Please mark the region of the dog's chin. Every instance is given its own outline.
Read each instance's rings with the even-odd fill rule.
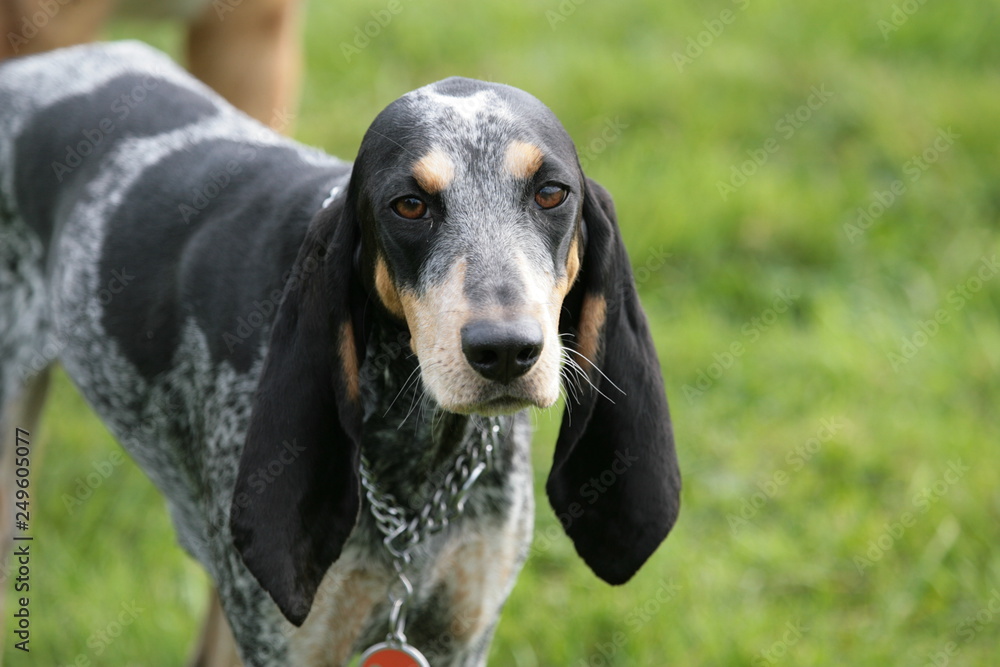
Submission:
[[[482,396],[470,401],[439,401],[439,405],[448,412],[466,415],[479,415],[489,417],[494,417],[514,414],[522,410],[533,407],[544,409],[550,407],[555,404],[558,394],[552,399],[546,397],[530,396],[520,391],[484,391]]]
[[[473,404],[459,406],[453,411],[463,414],[470,415],[474,414],[483,416],[492,417],[502,416],[516,413],[522,410],[537,405],[533,402],[518,398],[505,396]]]

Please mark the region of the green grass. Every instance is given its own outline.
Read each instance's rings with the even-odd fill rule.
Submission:
[[[452,73],[503,81],[531,91],[554,109],[580,147],[589,147],[587,171],[613,193],[640,285],[663,365],[686,486],[679,526],[637,577],[623,588],[609,588],[587,571],[560,530],[542,495],[558,419],[539,414],[535,458],[539,499],[535,550],[507,605],[491,655],[492,665],[867,665],[993,665],[1000,631],[1000,497],[996,466],[1000,396],[1000,279],[992,271],[977,279],[982,260],[1000,253],[1000,43],[990,29],[1000,13],[995,2],[926,3],[885,39],[878,22],[893,15],[893,2],[726,3],[468,3],[402,0],[403,11],[347,63],[341,48],[382,4],[311,2],[306,27],[307,72],[296,136],[350,158],[372,116],[401,93]],[[11,664],[66,665],[82,654],[95,665],[178,665],[193,640],[203,604],[204,577],[174,544],[162,500],[130,461],[123,464],[71,515],[60,498],[117,447],[61,377],[38,438],[45,452],[37,456],[31,658],[4,651]],[[100,656],[87,643],[132,599],[144,610]],[[680,70],[673,57],[727,8],[733,20]],[[875,211],[897,179],[905,189],[860,235],[847,235],[859,207]],[[767,160],[723,199],[719,187],[739,165],[768,145]],[[141,26],[137,33],[176,52],[178,33]],[[948,317],[929,337],[920,327],[940,311]],[[803,112],[814,86],[833,95]],[[784,116],[797,111],[808,118],[790,132]],[[552,28],[546,12],[575,9]],[[940,131],[951,129],[958,138],[933,148]],[[924,169],[910,161],[927,150],[934,161]],[[599,140],[610,123],[619,128],[603,146]],[[119,25],[114,35],[137,34],[136,26]],[[769,312],[780,289],[783,312]],[[956,460],[969,469],[949,474]]]

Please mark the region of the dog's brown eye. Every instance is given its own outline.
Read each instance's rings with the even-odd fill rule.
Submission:
[[[397,214],[405,219],[416,220],[424,217],[427,212],[427,204],[420,199],[415,197],[402,197],[392,202],[392,207]]]
[[[556,185],[546,185],[539,189],[536,193],[534,198],[537,205],[543,209],[550,209],[555,207],[562,203],[566,198],[567,192],[564,188]]]

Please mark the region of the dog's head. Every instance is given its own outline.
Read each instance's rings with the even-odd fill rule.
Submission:
[[[562,303],[580,268],[580,230],[584,184],[572,142],[553,115],[536,100],[518,89],[459,79],[451,79],[403,96],[376,118],[362,143],[347,204],[357,211],[375,292],[386,309],[407,324],[426,390],[443,409],[458,413],[505,414],[530,406],[549,407],[559,398],[561,355],[559,320]]]
[[[466,414],[505,415],[530,406],[546,408],[558,401],[564,377],[572,386],[547,488],[552,504],[581,556],[604,580],[620,584],[631,577],[671,529],[678,511],[680,482],[659,366],[608,193],[582,173],[572,141],[550,110],[529,94],[507,86],[451,78],[402,96],[376,118],[362,143],[347,191],[318,215],[310,227],[277,316],[258,390],[234,498],[231,531],[246,564],[293,623],[303,622],[320,581],[354,527],[359,507],[358,457],[361,434],[360,367],[372,316],[407,327],[425,391],[442,410]],[[294,439],[305,451],[265,488],[252,489],[250,473],[274,457],[284,442]]]

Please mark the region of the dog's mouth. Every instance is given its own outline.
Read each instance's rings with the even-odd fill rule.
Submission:
[[[540,407],[535,402],[522,398],[508,395],[491,399],[467,406],[459,406],[458,412],[465,414],[477,414],[485,416],[499,416],[512,414],[524,409],[533,406]]]
[[[449,412],[468,415],[473,414],[492,417],[513,414],[531,407],[543,409],[550,407],[556,402],[538,395],[522,382],[516,382],[506,385],[494,384],[488,385],[480,391],[478,396],[470,397],[471,400],[441,403],[441,407]]]

